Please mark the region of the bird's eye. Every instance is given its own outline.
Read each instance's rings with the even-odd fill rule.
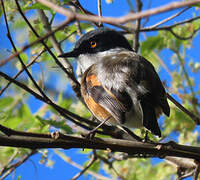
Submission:
[[[90,44],[91,48],[95,48],[97,45],[96,41],[91,41]]]

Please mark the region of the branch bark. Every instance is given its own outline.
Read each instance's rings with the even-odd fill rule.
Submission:
[[[113,25],[122,24],[138,19],[144,18],[150,16],[157,14],[158,14],[175,9],[183,7],[190,6],[195,4],[200,3],[200,0],[193,0],[189,1],[177,2],[170,3],[166,5],[141,12],[133,14],[128,14],[124,16],[118,18],[106,17],[102,17],[90,15],[85,15],[73,12],[70,11],[51,2],[47,0],[37,0],[37,1],[54,10],[59,13],[64,15],[68,18],[71,19],[84,20],[98,23],[99,21]]]
[[[141,19],[137,19],[136,22],[136,28],[134,33],[133,44],[133,49],[137,52],[138,52],[139,46],[139,37],[140,31]],[[141,0],[136,0],[136,7],[137,5],[136,11],[137,13],[141,12],[142,7],[142,3]]]
[[[198,161],[200,160],[200,148],[198,147],[182,145],[176,144],[175,142],[163,143],[145,143],[141,142],[124,140],[109,138],[95,138],[91,140],[76,136],[66,135],[60,133],[57,139],[52,138],[50,134],[46,134],[46,136],[42,137],[37,137],[37,133],[36,136],[11,135],[10,136],[0,135],[0,146],[20,147],[32,149],[51,148],[61,148],[66,149],[77,148],[81,148],[96,149],[105,150],[110,149],[111,151],[124,152],[130,155],[138,155],[138,157],[144,157],[149,155],[153,157],[165,158],[167,156],[174,156],[179,157],[190,158],[194,159]]]

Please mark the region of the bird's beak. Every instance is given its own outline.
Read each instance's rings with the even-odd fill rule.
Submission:
[[[65,58],[74,57],[78,57],[80,53],[77,49],[73,49],[72,51],[59,55],[58,57],[67,57]]]

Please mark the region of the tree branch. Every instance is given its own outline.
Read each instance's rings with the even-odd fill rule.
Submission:
[[[13,79],[6,74],[0,71],[0,76],[15,84],[26,91],[34,96],[34,97],[51,106],[64,117],[74,123],[83,128],[89,130],[90,130],[94,129],[88,126],[89,125],[93,127],[95,127],[99,125],[99,123],[89,120],[79,116],[80,115],[75,114],[70,111],[59,106],[53,102],[52,101],[48,101],[44,98],[35,92],[24,84],[14,79]],[[103,131],[98,131],[96,132],[102,134],[106,135],[110,135],[111,137],[124,139],[128,139],[135,140],[134,137],[133,137],[124,131],[117,128],[118,127],[109,126],[104,124],[102,127]],[[5,130],[6,132],[8,128],[4,127],[3,127]],[[13,133],[9,131],[8,131],[8,133]],[[87,125],[85,125],[86,123]]]
[[[164,19],[161,21],[153,25],[146,28],[143,29],[153,29],[161,25],[162,24],[163,24],[171,20],[180,15],[184,12],[191,8],[192,7],[187,7],[185,8],[179,12],[165,19]]]
[[[18,80],[13,79],[4,73],[0,71],[0,76],[4,77],[6,79],[11,82],[15,84],[26,91],[27,92],[31,94],[36,98],[50,105],[57,110],[60,114],[74,123],[84,128],[91,130],[91,128],[90,128],[86,126],[85,126],[81,123],[76,122],[73,118],[80,120],[82,122],[84,122],[90,125],[96,126],[99,124],[94,122],[81,117],[57,105],[51,101],[48,101],[44,98],[35,92],[24,84],[20,82],[16,81]]]
[[[83,170],[84,168],[84,167],[80,165],[73,161],[62,152],[58,151],[59,150],[54,150],[57,155],[61,157],[64,161],[77,168],[80,170]],[[88,170],[87,169],[87,173],[96,178],[96,179],[103,180],[111,180],[111,179],[104,176],[100,174],[98,174],[92,171]]]
[[[141,19],[137,19],[136,22],[135,26],[136,24],[136,26],[134,34],[133,43],[133,49],[137,52],[138,52],[139,46],[139,37],[140,31]],[[136,0],[136,7],[137,5],[136,12],[138,13],[140,12],[142,8],[142,4],[141,0]]]
[[[6,168],[5,166],[5,170],[4,168],[2,172],[1,170],[0,177],[1,175],[0,180],[3,180],[5,178],[15,170],[16,170],[17,166],[18,167],[26,161],[33,155],[38,152],[35,150],[31,150],[31,152],[27,154],[15,163],[7,166]]]
[[[78,0],[72,0],[68,3],[71,5],[72,5],[78,9],[83,13],[87,15],[88,13],[88,15],[92,15],[97,16],[84,8],[83,7]],[[97,23],[93,22],[93,24],[97,27],[99,27],[98,21]]]
[[[23,68],[27,74],[30,79],[33,83],[36,88],[44,98],[50,101],[50,100],[43,91],[34,79],[33,77],[27,68],[22,59],[19,54],[18,56],[17,56]],[[7,18],[5,10],[3,1],[1,0],[1,1],[3,8],[4,17],[7,31],[7,36],[15,52],[17,52],[17,49],[15,45],[13,40],[12,39],[10,31],[8,24]]]
[[[81,98],[80,89],[80,85],[76,79],[74,74],[73,72],[73,68],[72,68],[70,63],[68,62],[67,58],[60,58],[63,64],[65,63],[64,68],[65,66],[68,70],[68,72],[67,74],[70,81],[70,83],[73,89],[76,94],[77,97],[81,100],[82,100]],[[38,8],[38,13],[43,24],[44,24],[44,28],[48,34],[49,33],[52,31],[50,24],[48,20],[48,18],[45,14],[43,10],[39,9]],[[53,47],[55,50],[57,54],[63,54],[63,52],[61,48],[54,35],[53,33],[49,38]],[[60,66],[58,63],[57,64]]]
[[[173,29],[168,30],[178,39],[183,40],[187,40],[193,38],[193,37],[200,29],[200,27],[198,28],[194,30],[193,30],[192,34],[187,37],[182,37],[177,34],[173,31]]]
[[[0,68],[2,66],[15,57],[27,49],[36,44],[42,41],[50,36],[56,32],[62,29],[67,25],[72,22],[77,18],[73,16],[69,16],[67,20],[60,25],[50,33],[49,33],[33,42],[23,47],[22,49],[5,59],[1,60],[0,64]],[[142,12],[138,15],[138,13],[133,15],[132,20],[134,20],[140,18],[146,17],[151,15],[156,14],[174,9],[181,7],[188,6],[200,2],[200,0],[197,0],[193,1],[181,2],[181,4],[178,4],[178,6],[175,5],[176,6],[172,8],[173,3],[170,4],[165,6],[162,6],[162,9],[160,10],[157,8]],[[197,17],[193,18],[192,18],[188,20],[169,26],[151,29],[145,28],[144,28],[139,31],[144,31],[165,30],[167,27],[168,29],[185,23],[187,23],[196,20],[200,18],[200,16]],[[47,1],[48,3],[48,6],[52,7],[56,6],[58,9],[59,7],[55,5],[54,4]],[[97,16],[91,15],[85,15],[85,17],[89,17],[92,18]],[[118,19],[119,18],[114,18],[114,20],[112,19],[107,23],[112,22],[116,19]],[[118,24],[116,24],[117,27],[122,27]],[[63,7],[62,9],[63,13],[65,10]],[[97,23],[97,19],[98,18],[94,19]],[[100,21],[104,22],[106,21],[102,20]],[[126,28],[127,32],[129,28],[128,29]],[[151,14],[152,12],[153,10],[153,14]],[[99,17],[98,20],[99,22]],[[50,6],[49,4],[50,3]],[[178,3],[175,3],[176,4]]]
[[[98,14],[99,18],[103,17],[102,16],[101,4],[101,0],[97,0],[98,2]],[[101,21],[100,19],[98,24],[99,24],[99,28],[100,27],[103,25]]]
[[[188,23],[195,21],[199,19],[200,19],[200,16],[197,16],[192,18],[176,23],[175,24],[161,27],[152,27],[152,26],[143,28],[139,30],[144,32],[147,31],[154,31],[165,30],[169,30],[177,26]],[[153,26],[158,26],[156,25],[158,24],[154,25]]]
[[[158,14],[175,9],[183,7],[190,6],[195,4],[200,3],[200,0],[193,0],[189,1],[177,2],[170,3],[166,5],[141,12],[133,14],[128,14],[124,16],[118,18],[106,17],[100,17],[92,15],[85,15],[73,12],[72,12],[53,3],[47,0],[36,0],[39,2],[52,9],[61,14],[65,15],[67,18],[72,19],[83,20],[87,21],[96,22],[98,23],[99,21],[113,25],[123,24],[134,20],[139,19],[157,14]]]
[[[50,49],[42,39],[41,42],[46,49],[52,57],[57,65],[64,71],[69,79],[71,79],[72,87],[76,93],[79,98],[81,97],[80,89],[80,85],[76,78],[75,77],[74,72],[73,74],[73,69],[70,64],[71,63],[66,63],[67,67],[67,68],[64,67],[62,63],[61,63]],[[36,31],[26,17],[22,11],[20,6],[18,2],[18,0],[15,0],[17,7],[19,11],[19,12],[24,19],[27,24],[30,28],[37,38],[40,38],[39,34]],[[50,40],[54,40],[54,44],[52,45],[55,45],[55,37],[54,39],[50,38],[52,39]],[[46,24],[49,27],[50,27],[48,23],[47,21]],[[48,32],[51,32],[49,28],[48,30]],[[59,50],[57,45],[57,48],[55,49]],[[62,52],[61,48],[60,51]],[[52,36],[53,35],[49,36],[52,37]]]
[[[17,56],[21,53],[23,52],[34,45],[46,39],[53,34],[58,31],[62,29],[68,24],[74,21],[74,19],[69,19],[65,21],[55,29],[49,33],[48,33],[42,37],[41,37],[29,44],[24,46],[25,47],[23,47],[18,51],[7,58],[2,60],[1,59],[0,66],[0,67],[4,65],[11,60]]]
[[[88,170],[94,163],[97,159],[97,157],[93,154],[90,160],[90,161],[85,168],[84,168],[77,174],[72,178],[70,179],[72,180],[76,180]]]
[[[58,138],[54,139],[49,135],[47,133],[45,137],[33,136],[10,135],[9,137],[4,135],[0,135],[0,146],[20,147],[32,149],[51,148],[64,148],[62,149],[79,148],[98,149],[105,150],[109,149],[112,151],[123,152],[127,153],[131,155],[137,154],[139,157],[149,155],[152,157],[156,157],[163,158],[167,156],[174,156],[179,157],[190,158],[194,159],[198,161],[200,160],[200,148],[198,147],[182,145],[176,144],[175,142],[163,143],[145,143],[141,142],[124,140],[109,138],[95,138],[91,140],[76,136],[66,135],[60,133]]]
[[[168,93],[167,94],[167,98],[173,103],[181,110],[185,113],[192,119],[194,120],[197,125],[200,125],[200,118],[192,113],[192,112],[189,111],[178,102]]]
[[[34,64],[39,57],[41,56],[41,54],[45,52],[45,50],[41,50],[37,56],[29,63],[26,65],[26,69],[27,68]],[[8,82],[8,83],[5,87],[0,90],[0,96],[3,94],[6,89],[10,86],[11,82]],[[15,79],[24,71],[24,68],[23,68],[12,78]]]

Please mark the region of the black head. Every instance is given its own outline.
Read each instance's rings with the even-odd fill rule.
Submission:
[[[89,32],[85,34],[76,42],[75,47],[71,52],[65,53],[59,56],[60,57],[77,57],[81,54],[87,54],[85,53],[92,54],[93,54],[116,48],[124,48],[133,51],[127,40],[121,33],[111,29],[105,28],[100,28]]]

